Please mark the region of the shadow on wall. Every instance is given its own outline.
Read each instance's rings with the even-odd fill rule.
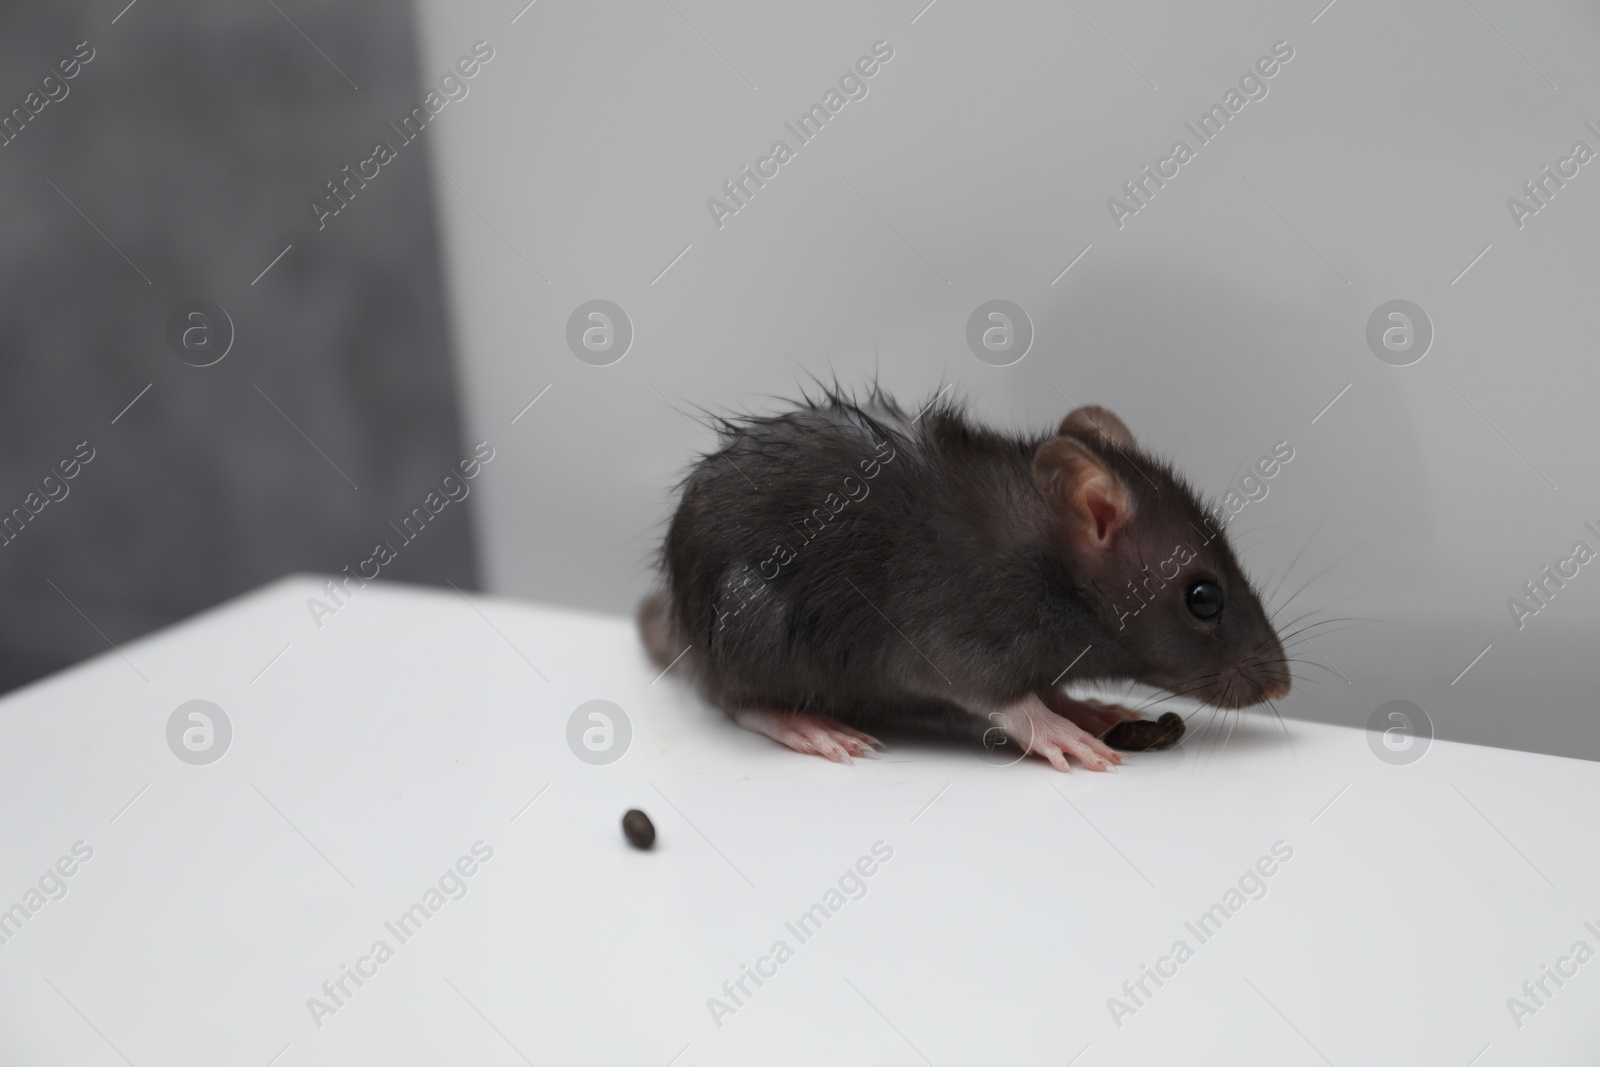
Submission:
[[[10,310],[0,326],[0,528],[0,687],[7,689],[294,570],[358,570],[381,541],[395,547],[384,577],[477,586],[462,466],[483,456],[460,437],[427,176],[427,130],[320,229],[308,203],[372,150],[388,122],[420,100],[409,8],[358,0],[286,17],[271,5],[144,4],[88,15],[40,5],[13,5],[0,15],[0,111],[10,114],[0,153],[0,191],[11,208],[0,220],[0,270]]]

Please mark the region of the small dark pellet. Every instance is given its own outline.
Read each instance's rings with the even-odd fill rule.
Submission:
[[[631,845],[645,851],[653,847],[656,835],[655,828],[647,815],[639,809],[629,809],[622,818],[623,833]]]
[[[1102,740],[1111,747],[1125,751],[1142,751],[1167,748],[1178,742],[1185,734],[1185,725],[1181,717],[1173,712],[1166,712],[1157,720],[1131,720],[1117,724],[1103,736]]]

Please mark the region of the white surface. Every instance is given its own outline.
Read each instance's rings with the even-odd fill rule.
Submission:
[[[265,1064],[523,1063],[746,1064],[1066,1064],[1128,1064],[1469,1064],[1590,1064],[1599,1045],[1600,962],[1591,962],[1518,1031],[1505,1001],[1580,938],[1599,949],[1600,861],[1590,846],[1600,775],[1594,764],[1441,742],[1405,768],[1379,762],[1360,731],[1291,721],[1285,735],[1251,716],[1220,746],[1215,733],[1109,774],[1058,774],[1039,761],[993,768],[972,751],[904,743],[877,760],[837,767],[740,730],[648,666],[626,621],[373,584],[316,629],[305,606],[317,583],[293,578],[0,700],[0,899],[8,905],[79,839],[95,854],[0,953],[0,1064]],[[581,763],[564,742],[569,713],[595,697],[622,705],[635,727],[631,749],[610,767]],[[163,734],[173,708],[198,697],[224,707],[236,733],[222,760],[199,768],[175,759]],[[479,839],[494,854],[407,944],[383,930]],[[1280,839],[1294,854],[1206,945],[1184,930]],[[807,944],[784,930],[880,839],[894,854]],[[1197,952],[1137,1014],[1114,1026],[1106,1000],[1181,937]],[[397,951],[339,1012],[315,1027],[306,1000],[382,937]],[[705,1002],[782,937],[797,952],[720,1030]],[[628,849],[617,823],[628,806],[647,809],[660,833],[653,854]]]
[[[1251,574],[1289,589],[1333,566],[1292,608],[1381,620],[1316,642],[1360,694],[1347,709],[1290,700],[1286,713],[1361,724],[1381,702],[1403,696],[1425,706],[1445,737],[1600,759],[1600,726],[1587,711],[1600,684],[1600,578],[1580,577],[1520,632],[1506,602],[1570,548],[1600,512],[1593,313],[1600,165],[1589,164],[1518,230],[1506,201],[1600,126],[1600,7],[1582,0],[1388,3],[960,0],[615,1],[420,0],[423,70],[441,71],[481,37],[498,56],[428,130],[450,288],[468,440],[491,439],[502,456],[482,482],[477,520],[488,587],[499,593],[622,613],[646,590],[648,555],[680,469],[707,444],[682,411],[762,408],[813,373],[858,383],[874,371],[910,404],[950,381],[989,422],[1048,429],[1076,403],[1102,402],[1217,497],[1279,439],[1297,458],[1237,520]],[[705,204],[880,38],[896,57],[720,231]],[[1169,147],[1279,39],[1296,55],[1149,204],[1118,230],[1106,201]],[[620,303],[637,329],[633,350],[610,368],[580,364],[564,343],[567,315],[594,297]],[[1038,330],[1033,350],[1013,367],[986,366],[965,346],[967,316],[994,297],[1021,304]],[[1369,314],[1395,297],[1419,303],[1436,326],[1432,351],[1410,368],[1380,364],[1364,338]],[[551,390],[513,426],[510,421],[547,385]]]

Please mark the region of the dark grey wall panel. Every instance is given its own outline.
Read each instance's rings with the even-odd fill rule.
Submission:
[[[146,0],[77,9],[11,4],[0,15],[0,111],[39,105],[40,79],[86,40],[94,55],[70,80],[44,85],[54,95],[0,151],[0,517],[45,498],[41,480],[86,441],[94,456],[72,480],[47,487],[57,495],[0,548],[0,686],[12,686],[295,569],[338,570],[367,558],[377,540],[400,541],[385,524],[410,512],[471,449],[460,437],[427,175],[426,137],[405,148],[320,231],[307,203],[346,167],[370,156],[374,142],[419,99],[409,5],[365,1],[322,6],[291,0],[214,4]],[[385,577],[476,586],[468,503],[448,505],[383,573]],[[236,334],[225,359],[203,368],[179,360],[164,336],[173,309],[196,298],[224,308]]]

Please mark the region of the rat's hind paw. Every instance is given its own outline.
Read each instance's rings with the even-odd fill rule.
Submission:
[[[1138,719],[1120,722],[1109,729],[1101,738],[1107,744],[1115,748],[1127,751],[1141,751],[1167,748],[1177,743],[1184,735],[1186,727],[1183,719],[1174,712],[1168,711],[1154,721]]]
[[[733,718],[742,727],[762,734],[800,753],[819,755],[835,762],[849,762],[850,758],[873,755],[880,744],[875,738],[847,726],[828,716],[808,712],[767,710],[745,708],[733,712]]]
[[[1036,697],[1031,696],[994,715],[1006,733],[1028,753],[1043,756],[1058,770],[1064,772],[1069,770],[1067,755],[1075,756],[1090,770],[1105,771],[1122,762],[1122,756],[1075,722],[1054,712]]]

